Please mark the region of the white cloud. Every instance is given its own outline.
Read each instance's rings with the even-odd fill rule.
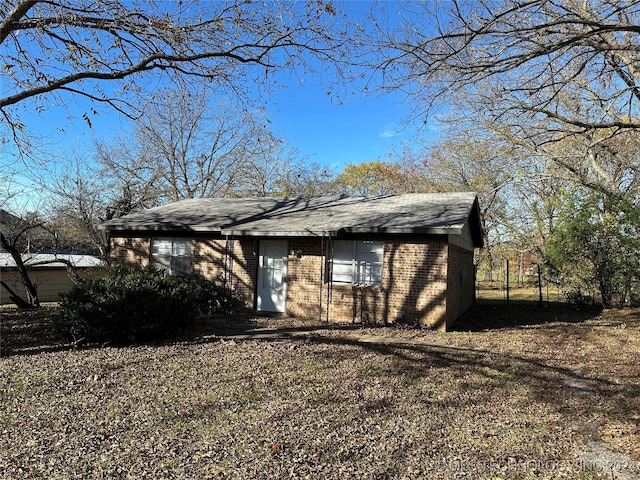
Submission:
[[[391,138],[395,137],[400,134],[400,132],[394,129],[386,129],[382,131],[377,135],[381,138]]]

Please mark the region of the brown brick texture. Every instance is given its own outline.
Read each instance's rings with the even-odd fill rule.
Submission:
[[[474,302],[473,253],[448,243],[444,240],[432,239],[419,242],[387,239],[384,244],[383,276],[381,286],[362,287],[328,282],[326,261],[327,239],[314,238],[289,238],[288,247],[287,315],[318,318],[332,322],[369,323],[381,324],[403,322],[441,330],[447,329]],[[234,290],[245,302],[249,308],[255,308],[255,285],[257,277],[259,240],[247,237],[238,239],[216,238],[197,238],[192,240],[192,271],[210,279],[218,279]],[[150,238],[111,238],[111,258],[119,262],[148,264],[150,256]]]
[[[110,259],[114,262],[125,264],[137,264],[145,266],[149,264],[150,260],[150,238],[128,237],[114,237],[110,239]]]

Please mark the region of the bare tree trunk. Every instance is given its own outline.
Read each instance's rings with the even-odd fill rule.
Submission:
[[[25,308],[38,308],[40,304],[36,287],[31,280],[29,276],[28,271],[23,261],[20,253],[15,246],[8,242],[4,234],[0,233],[0,245],[11,255],[15,262],[20,276],[21,282],[25,287],[28,299],[24,300],[11,290],[5,282],[1,282],[2,286],[7,290],[12,300],[18,307]]]
[[[12,290],[4,281],[0,281],[0,285],[9,293],[9,298],[20,308],[33,308],[33,305],[32,305],[23,299]]]

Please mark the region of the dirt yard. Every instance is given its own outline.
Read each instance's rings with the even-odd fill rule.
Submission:
[[[290,319],[208,319],[176,342],[120,348],[98,346],[76,349],[57,338],[50,322],[51,310],[24,313],[11,309],[0,310],[0,478],[195,478],[274,479],[278,478],[343,479],[628,479],[640,477],[640,310],[604,311],[555,304],[539,310],[535,303],[518,305],[480,304],[449,334],[395,327],[336,326]]]

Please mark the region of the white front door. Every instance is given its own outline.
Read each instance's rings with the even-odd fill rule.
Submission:
[[[259,248],[259,261],[257,295],[257,307],[258,311],[271,312],[285,312],[286,308],[287,257],[288,249],[288,244],[287,240],[261,240]]]

